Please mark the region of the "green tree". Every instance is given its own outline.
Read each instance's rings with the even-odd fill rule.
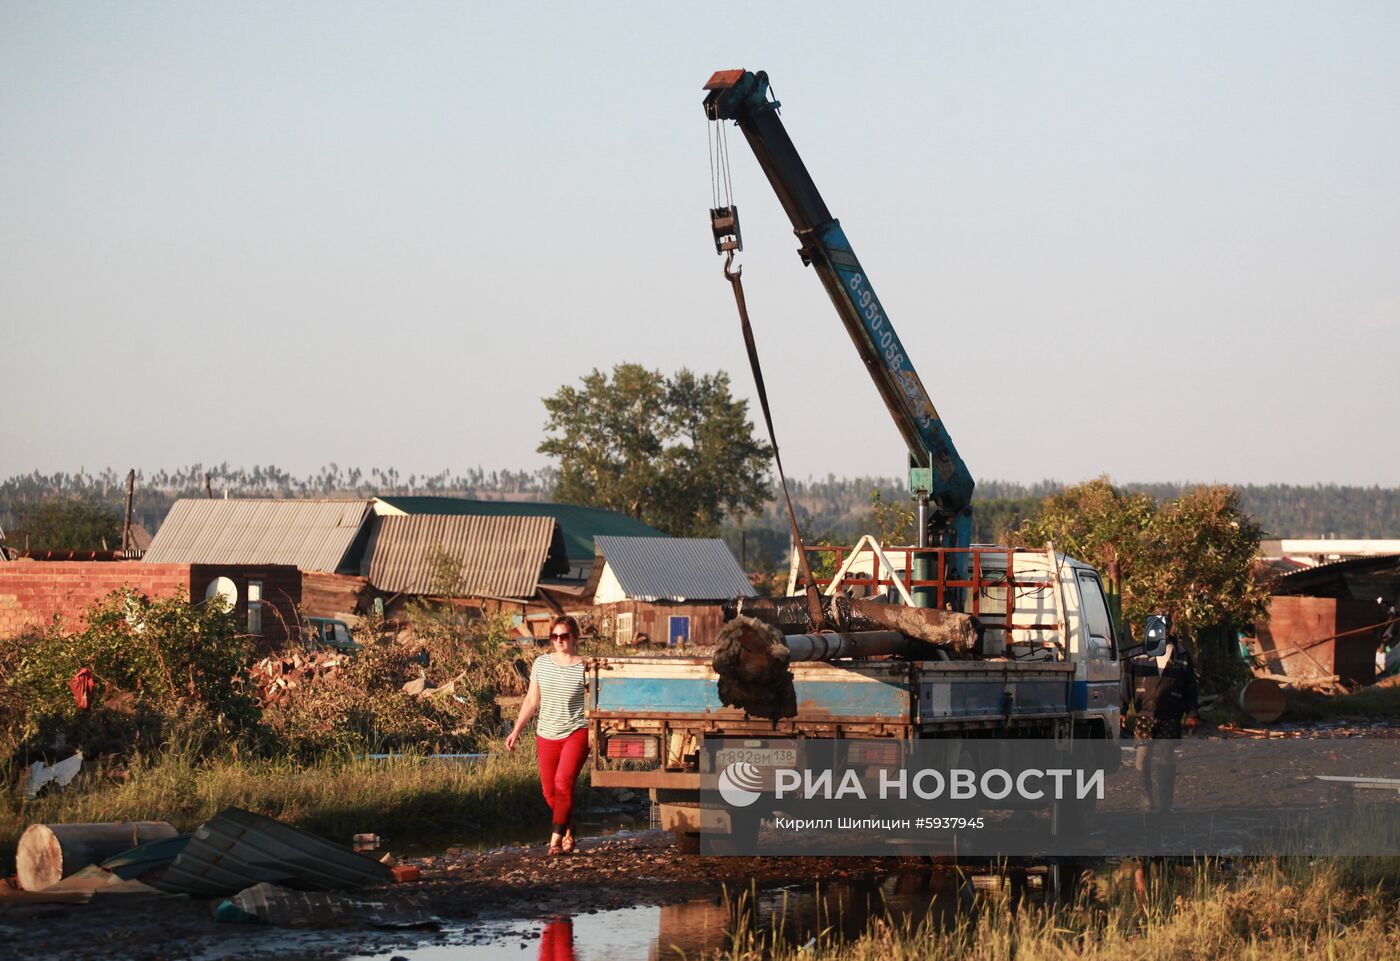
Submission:
[[[723,519],[759,511],[768,499],[767,465],[772,449],[754,437],[745,401],[732,398],[727,373],[699,374],[683,369],[672,377],[631,363],[614,366],[611,376],[596,369],[582,379],[580,387],[566,385],[542,401],[547,409],[546,438],[537,449],[560,460],[553,494],[557,500],[617,510],[675,536],[715,536]]]
[[[913,544],[916,539],[917,513],[914,508],[894,500],[885,501],[879,488],[872,488],[870,497],[872,510],[872,517],[881,546]]]
[[[1226,486],[1201,486],[1185,490],[1178,499],[1161,503],[1146,494],[1118,489],[1105,477],[1060,491],[1045,499],[1039,512],[1023,524],[1013,541],[1024,546],[1039,546],[1050,540],[1056,548],[1105,570],[1116,562],[1122,581],[1124,616],[1130,626],[1140,625],[1148,614],[1169,611],[1182,635],[1200,638],[1211,628],[1248,626],[1267,612],[1268,593],[1252,565],[1262,534],[1260,526],[1242,509],[1238,491]],[[1222,688],[1242,663],[1227,652],[1197,650],[1204,680]],[[1215,677],[1205,677],[1208,662]],[[1217,639],[1229,636],[1213,631]]]
[[[51,496],[16,507],[16,531],[23,537],[27,537],[28,547],[34,550],[94,550],[105,549],[115,549],[121,545],[121,516],[114,508],[93,499],[68,496]],[[25,545],[11,541],[11,546],[20,547]]]

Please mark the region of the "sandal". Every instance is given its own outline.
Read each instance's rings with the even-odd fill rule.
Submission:
[[[546,853],[548,857],[555,857],[559,856],[565,852],[560,836],[552,836]]]
[[[561,840],[560,847],[563,854],[570,855],[576,853],[576,843],[572,832],[564,834]]]

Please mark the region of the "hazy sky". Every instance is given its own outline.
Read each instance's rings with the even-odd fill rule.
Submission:
[[[542,394],[619,361],[730,372],[741,395],[753,396],[732,301],[711,244],[703,83],[716,68],[767,69],[794,142],[846,230],[975,478],[1266,481],[1400,484],[1400,3],[921,4],[117,3],[0,2],[0,318],[5,333],[0,472],[271,462],[300,473],[330,462],[414,471],[541,467]],[[799,263],[789,225],[736,130],[732,171],[744,226],[746,286],[787,466],[794,475],[902,474],[904,449],[815,275]]]

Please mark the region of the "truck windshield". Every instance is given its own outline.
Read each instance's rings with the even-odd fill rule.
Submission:
[[[1076,573],[1080,589],[1082,608],[1089,636],[1087,653],[1092,657],[1113,658],[1114,646],[1114,637],[1112,621],[1099,579],[1093,572],[1081,570]]]

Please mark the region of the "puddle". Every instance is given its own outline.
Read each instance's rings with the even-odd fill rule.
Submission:
[[[518,920],[487,921],[413,946],[399,945],[391,954],[413,961],[478,961],[508,957],[545,961],[663,961],[709,955],[719,949],[746,948],[765,955],[774,945],[803,946],[814,938],[823,943],[854,939],[866,931],[871,917],[893,916],[894,920],[949,925],[978,902],[981,893],[1008,883],[998,877],[973,878],[971,884],[950,871],[907,872],[878,879],[762,888],[661,906],[637,906],[534,921]],[[1039,894],[1038,879],[1031,879],[1031,897]],[[355,961],[369,961],[374,955],[355,955]]]

